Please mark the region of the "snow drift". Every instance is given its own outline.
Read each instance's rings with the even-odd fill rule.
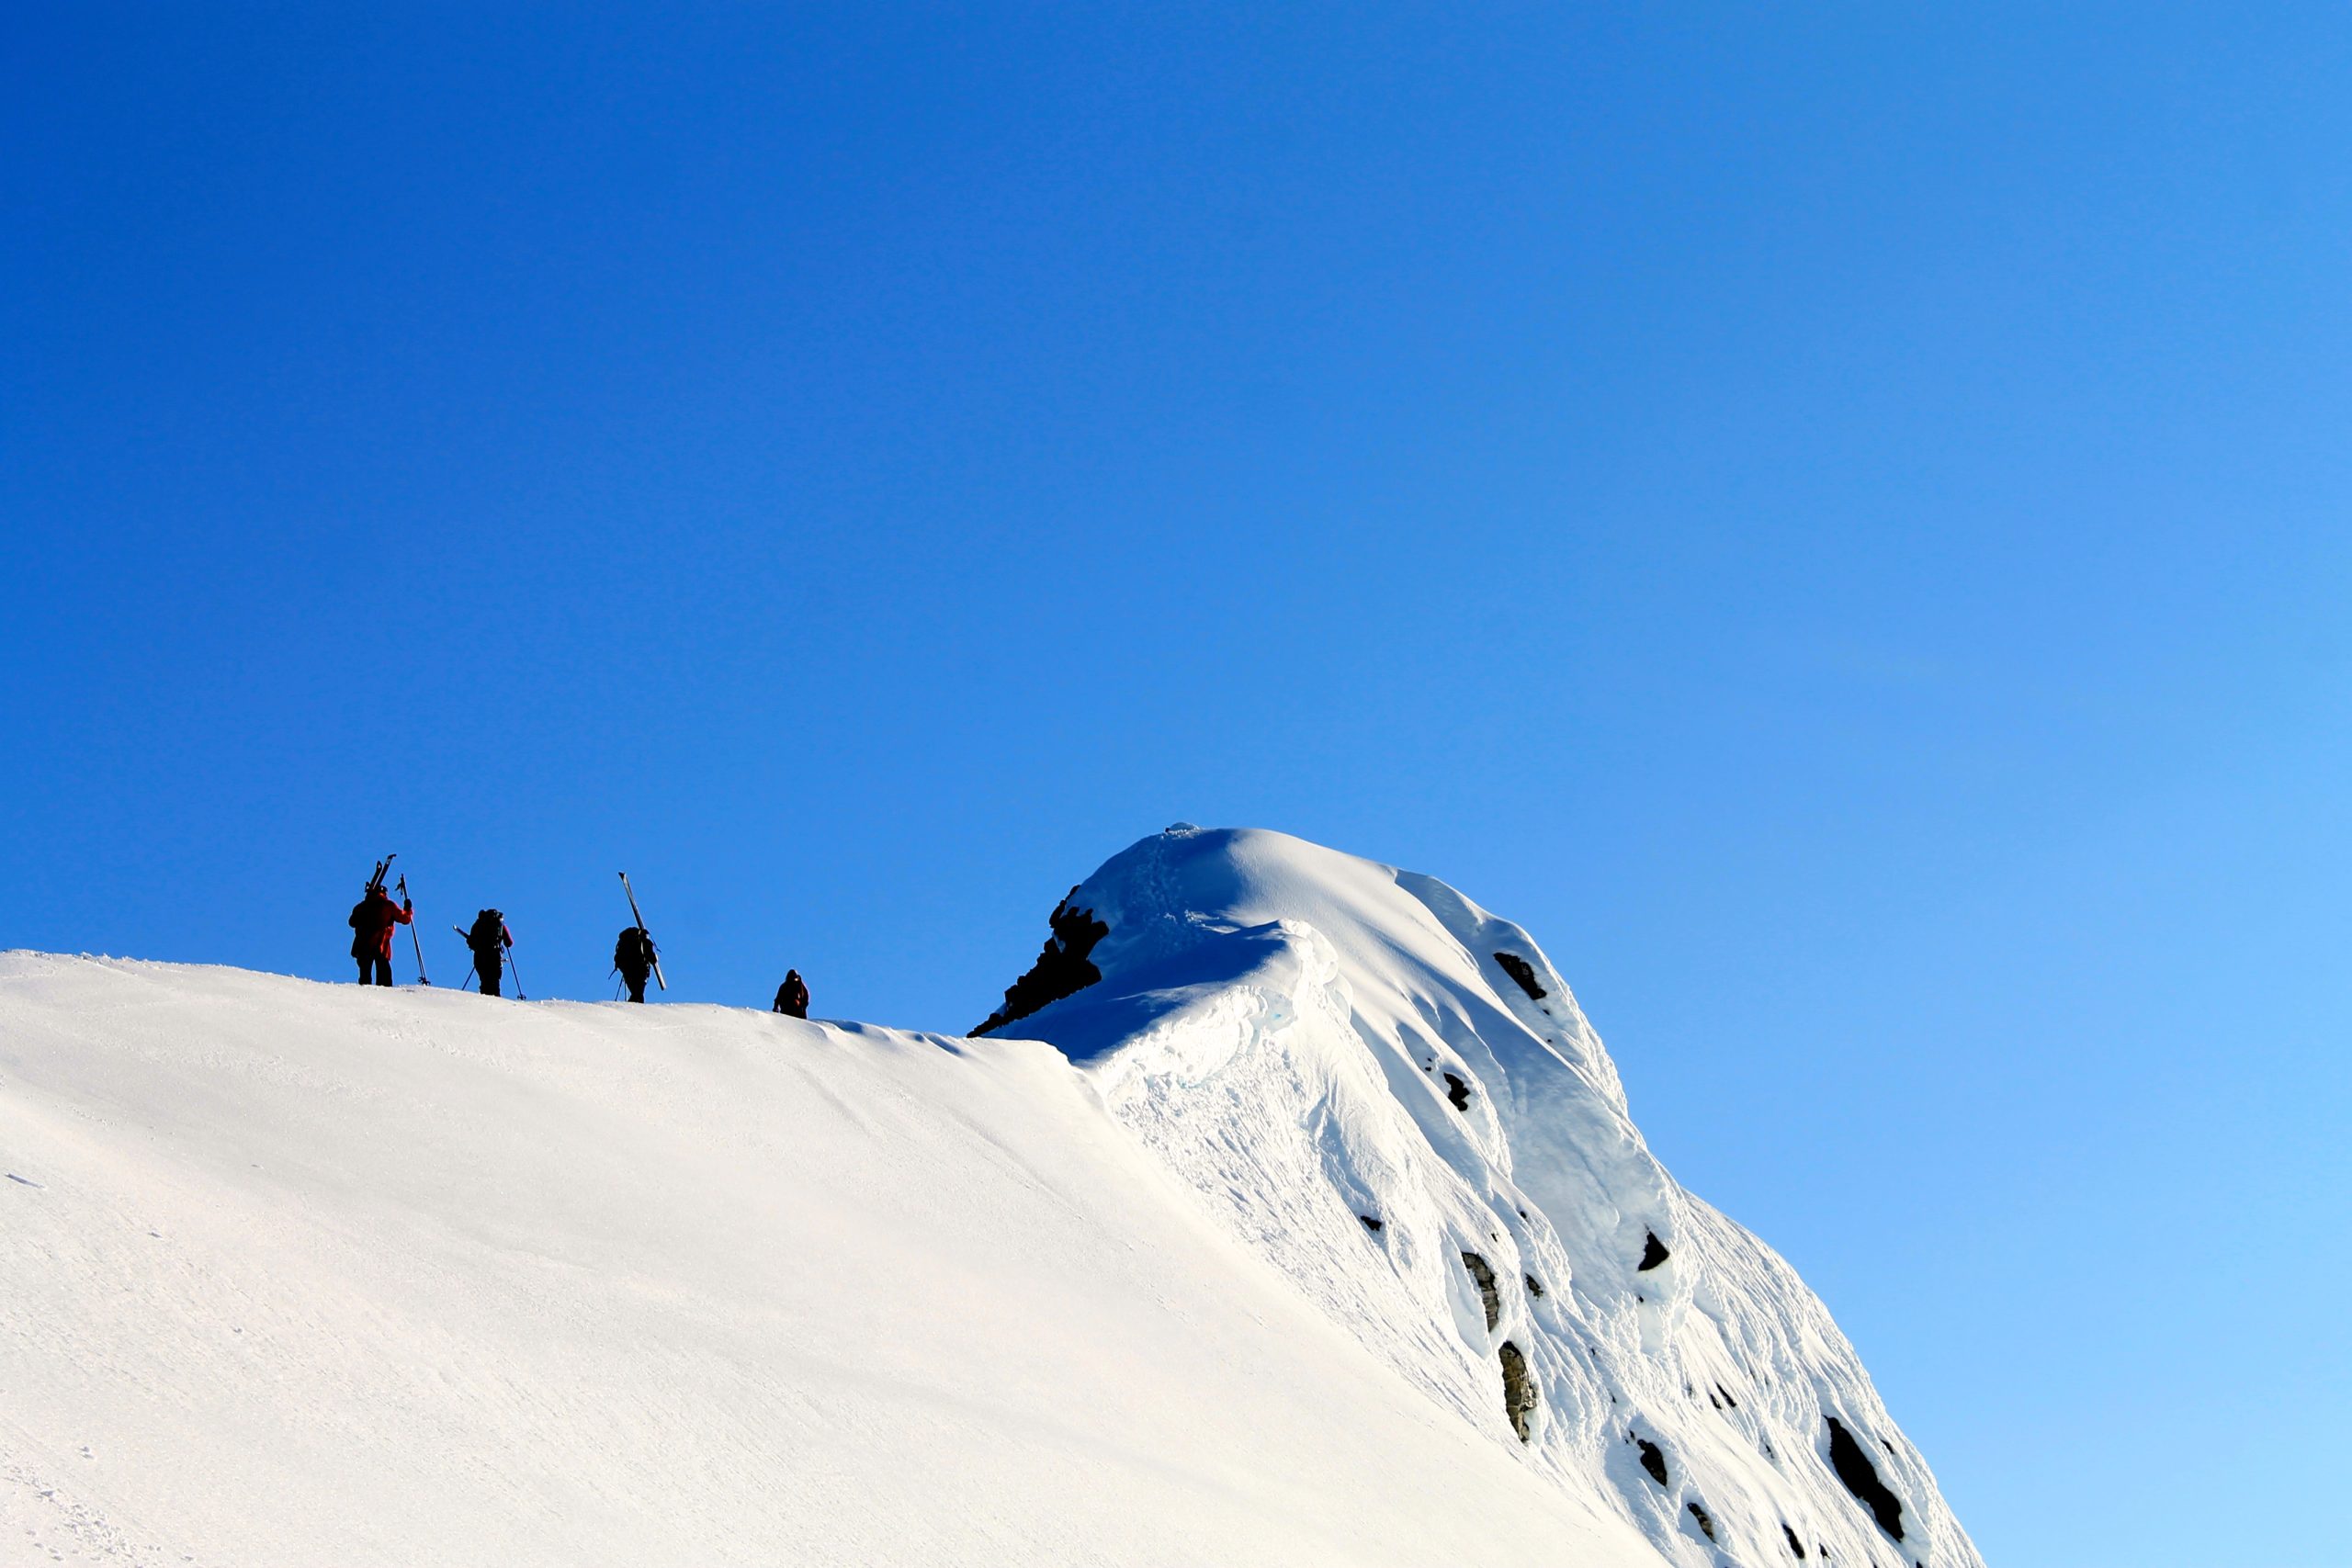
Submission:
[[[1644,1145],[1603,1045],[1537,942],[1440,882],[1265,831],[1206,831],[1182,824],[1116,856],[1067,898],[1057,929],[1092,922],[1085,960],[1102,977],[1000,1029],[1046,1038],[1085,1065],[1114,1113],[1254,1255],[1270,1259],[1348,1337],[1566,1493],[1597,1500],[1676,1564],[1802,1561],[1962,1568],[1982,1562],[1825,1307],[1770,1247],[1674,1182]]]
[[[503,1002],[442,991],[378,992],[219,969],[6,954],[0,974],[0,1560],[178,1563],[1273,1563],[1976,1564],[1979,1561],[1822,1306],[1767,1247],[1675,1185],[1641,1144],[1607,1055],[1540,948],[1441,884],[1272,834],[1174,829],[1116,856],[1067,901],[1038,978],[979,1041],[705,1007]]]

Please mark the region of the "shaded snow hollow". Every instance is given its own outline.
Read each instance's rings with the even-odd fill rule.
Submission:
[[[226,970],[14,953],[0,962],[0,1561],[209,1564],[722,1563],[1537,1564],[1981,1563],[1824,1309],[1777,1256],[1673,1183],[1641,1145],[1607,1055],[1540,948],[1438,883],[1273,834],[1178,829],[1114,857],[1068,900],[1107,928],[1086,956],[1102,978],[978,1041],[707,1007],[504,1002],[441,990],[372,991]]]

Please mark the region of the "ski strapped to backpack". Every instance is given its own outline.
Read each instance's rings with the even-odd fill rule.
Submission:
[[[636,929],[644,934],[649,947],[651,947],[650,937],[639,908],[628,874],[624,871],[618,874],[629,903]],[[652,972],[660,989],[666,991],[666,980],[662,973],[657,948],[650,953]]]

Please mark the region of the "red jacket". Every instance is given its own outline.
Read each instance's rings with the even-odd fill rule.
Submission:
[[[395,906],[387,893],[379,889],[372,892],[353,909],[348,921],[355,932],[352,953],[355,958],[371,953],[389,959],[395,924],[412,922],[413,905],[406,903]]]

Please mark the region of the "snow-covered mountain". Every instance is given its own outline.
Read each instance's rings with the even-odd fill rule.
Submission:
[[[976,1040],[703,1007],[504,1002],[441,991],[376,992],[233,971],[14,953],[0,967],[0,1563],[1170,1563],[1916,1564],[1964,1568],[1980,1561],[1821,1304],[1769,1248],[1673,1182],[1644,1146],[1601,1043],[1537,944],[1440,883],[1269,833],[1175,828],[1115,856],[1057,910],[1053,942]]]

